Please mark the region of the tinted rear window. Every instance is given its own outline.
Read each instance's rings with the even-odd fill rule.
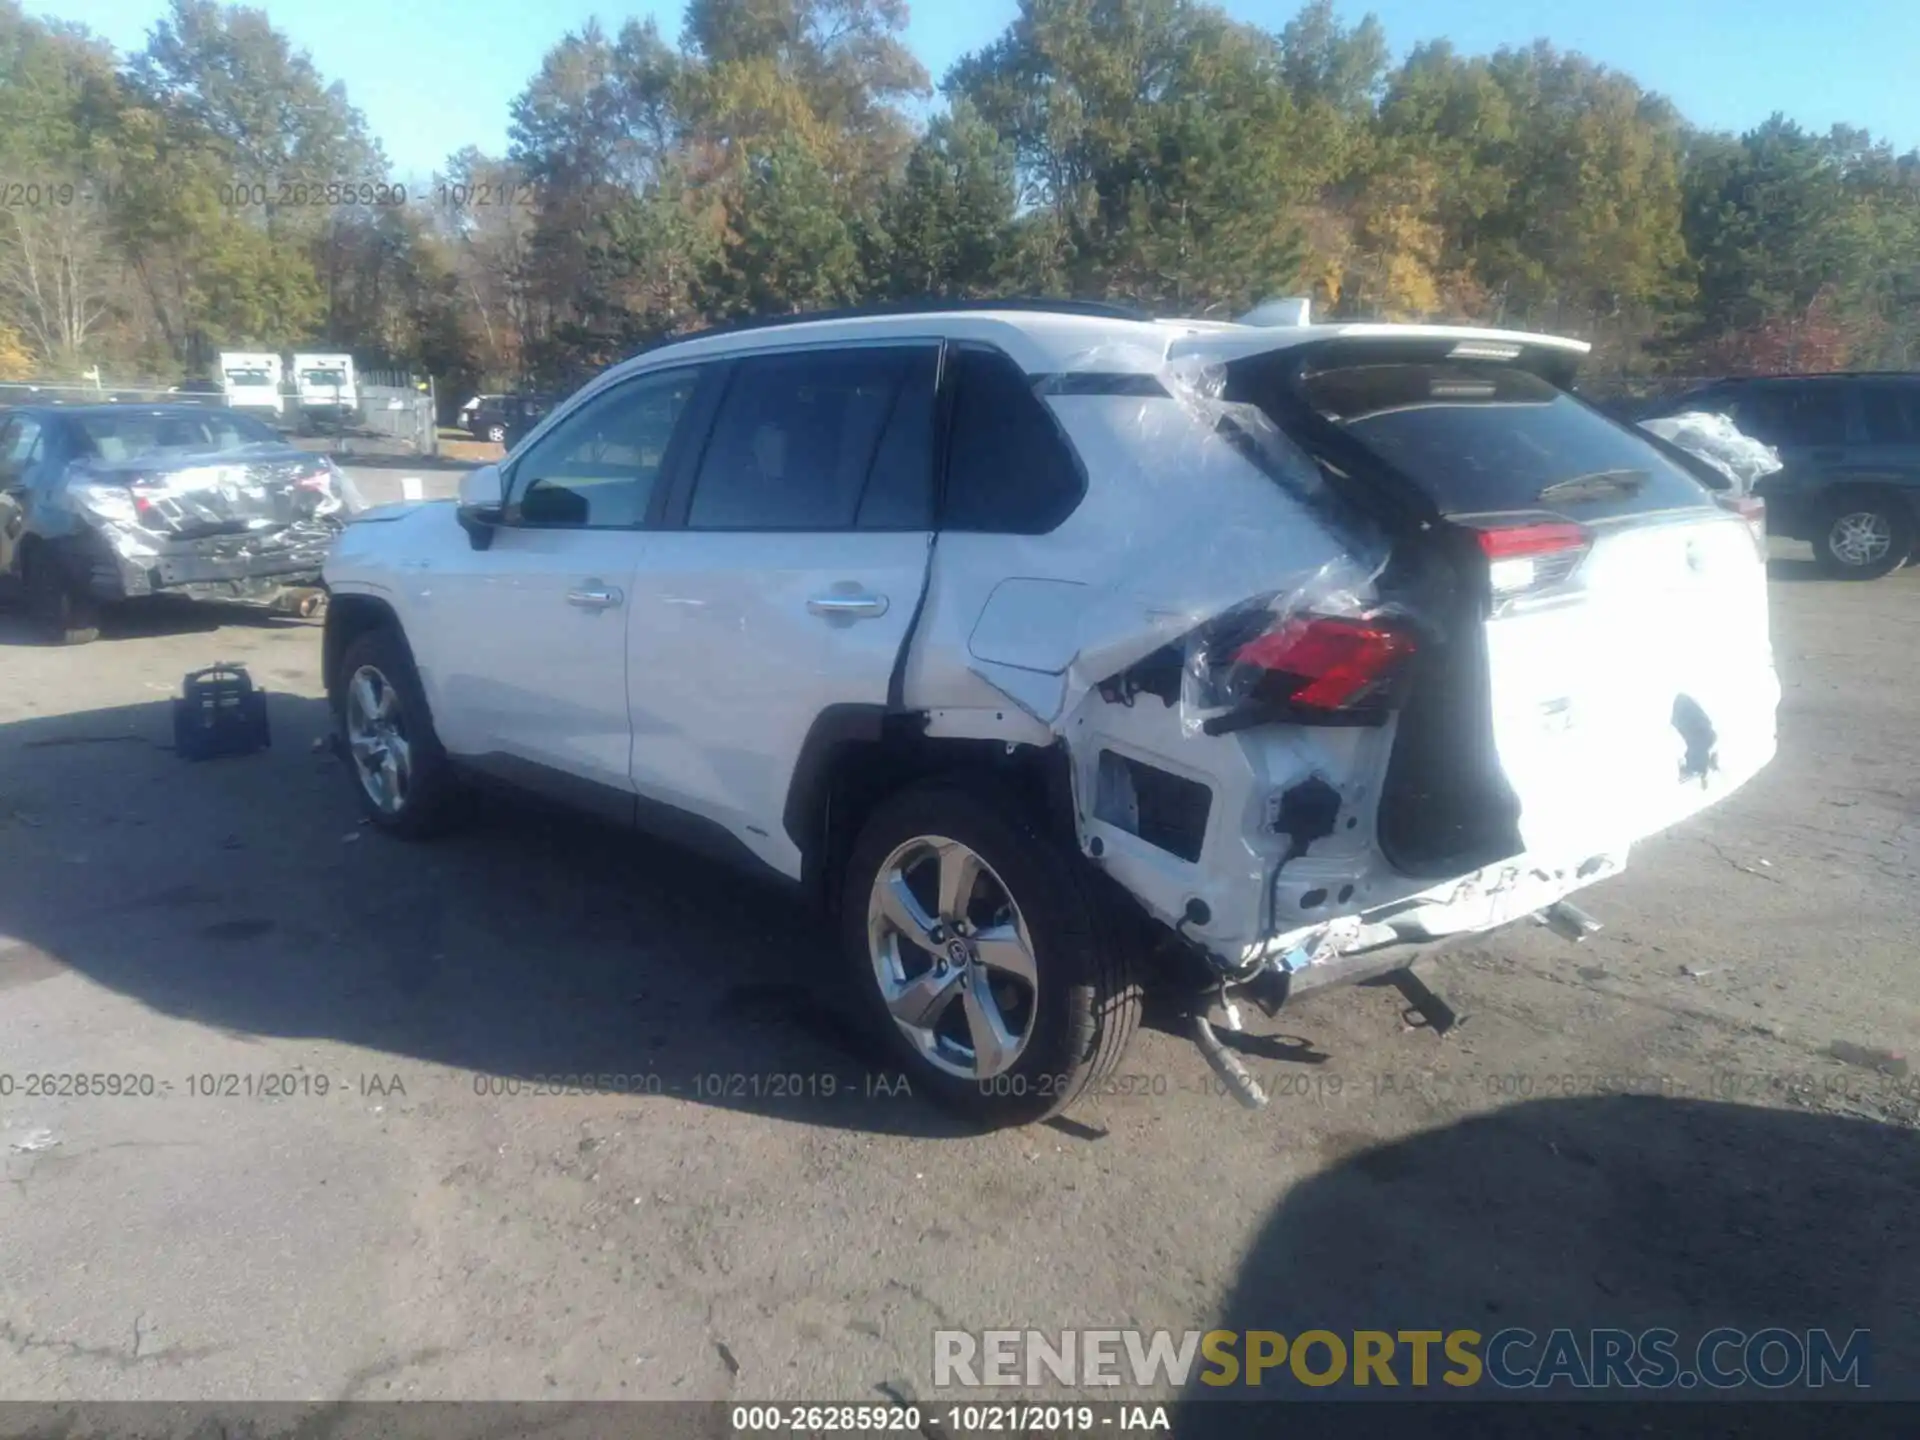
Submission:
[[[1530,510],[1555,511],[1583,521],[1703,505],[1710,499],[1708,490],[1646,441],[1531,373],[1494,364],[1446,361],[1347,365],[1306,373],[1299,382],[1304,400],[1422,488],[1444,514],[1463,515]]]
[[[188,415],[128,412],[123,414],[79,416],[75,420],[91,455],[110,461],[133,459],[154,455],[219,453],[262,444],[280,444],[279,438],[271,429],[251,419],[221,409]]]
[[[1862,387],[1860,396],[1868,443],[1886,445],[1920,445],[1920,385],[1870,385]]]

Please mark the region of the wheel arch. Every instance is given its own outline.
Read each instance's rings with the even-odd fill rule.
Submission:
[[[364,635],[382,628],[390,628],[412,657],[403,627],[397,614],[386,600],[372,595],[337,591],[330,594],[323,630],[323,680],[330,704],[337,708],[342,680],[340,667],[349,647]]]
[[[1028,805],[1047,830],[1071,849],[1077,849],[1070,762],[1063,742],[1046,748],[987,740],[929,737],[925,712],[890,712],[880,705],[837,705],[820,712],[800,750],[783,814],[783,827],[802,853],[802,883],[808,894],[831,910],[837,902],[843,870],[861,827],[880,801],[913,784],[944,775],[977,774]]]
[[[1910,477],[1884,471],[1830,474],[1817,493],[1811,509],[1817,531],[1821,523],[1851,496],[1869,497],[1888,504],[1905,518],[1909,526],[1920,532],[1920,476]]]

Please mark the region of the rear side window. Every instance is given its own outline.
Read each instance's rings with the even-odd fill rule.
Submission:
[[[931,397],[935,358],[931,347],[853,349],[755,357],[739,363],[730,379],[693,491],[686,524],[692,529],[832,531],[853,528],[901,528],[924,522],[931,479]],[[916,416],[926,418],[916,437]]]
[[[41,430],[39,422],[27,416],[15,416],[0,427],[0,481],[16,483],[37,457]]]
[[[1861,387],[1860,395],[1867,442],[1878,445],[1920,445],[1920,386],[1869,385]]]
[[[956,346],[949,355],[953,402],[943,518],[943,528],[961,531],[1039,535],[1055,528],[1076,508],[1085,491],[1084,477],[1064,437],[1024,373],[1006,357],[991,351]]]
[[[1805,384],[1774,384],[1743,387],[1730,408],[1736,424],[1742,431],[1769,444],[1780,446],[1836,446],[1846,443],[1846,398],[1841,386],[1825,383]]]
[[[1709,504],[1706,488],[1637,435],[1528,371],[1466,360],[1426,363],[1358,363],[1305,372],[1298,383],[1304,400],[1425,491],[1444,515],[1550,510],[1582,521]]]

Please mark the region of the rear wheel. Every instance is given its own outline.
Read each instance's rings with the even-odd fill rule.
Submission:
[[[1828,501],[1816,526],[1814,544],[1817,563],[1824,572],[1837,578],[1868,580],[1882,577],[1903,564],[1914,548],[1915,528],[1912,512],[1900,497],[1885,490],[1855,490],[1841,492]]]
[[[1117,1065],[1139,1021],[1141,996],[1129,945],[1094,902],[1091,881],[1078,856],[1048,837],[1017,799],[946,780],[915,787],[885,801],[867,822],[849,859],[841,906],[842,947],[865,1011],[917,1088],[975,1121],[996,1126],[1033,1122],[1063,1110]]]
[[[506,441],[506,427],[502,424],[493,424],[486,427],[485,438],[489,443],[502,444]]]
[[[99,605],[74,579],[58,552],[38,543],[23,556],[26,603],[34,624],[49,644],[76,645],[94,641],[99,636]]]
[[[405,838],[425,838],[443,832],[464,816],[466,794],[434,732],[418,677],[407,648],[395,630],[381,627],[355,638],[343,654],[336,689],[336,702],[346,759],[356,779],[356,792],[363,812],[377,827]]]

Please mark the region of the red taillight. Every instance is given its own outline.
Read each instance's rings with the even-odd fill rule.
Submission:
[[[1496,599],[1505,600],[1532,592],[1546,591],[1569,579],[1591,545],[1592,536],[1585,526],[1569,521],[1544,519],[1478,525],[1474,531],[1478,546],[1488,561],[1490,587]]]
[[[1233,663],[1258,669],[1289,682],[1288,701],[1294,705],[1329,711],[1345,709],[1369,695],[1417,648],[1411,635],[1378,622],[1323,616],[1296,617],[1242,645],[1234,654]]]
[[[1767,550],[1764,499],[1754,495],[1736,495],[1722,494],[1716,496],[1717,502],[1724,508],[1738,515],[1747,522],[1762,559],[1766,558]]]
[[[1589,542],[1588,532],[1583,526],[1570,522],[1551,521],[1477,530],[1477,537],[1481,550],[1491,560],[1535,557],[1585,549]]]

